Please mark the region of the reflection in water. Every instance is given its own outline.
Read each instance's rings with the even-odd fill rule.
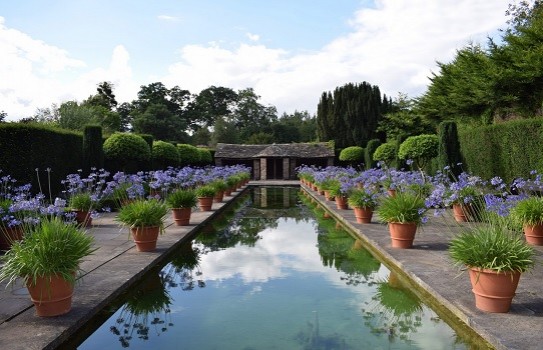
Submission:
[[[336,349],[341,350],[354,349],[348,345],[344,337],[336,333],[331,335],[322,335],[320,331],[318,311],[313,311],[315,317],[314,322],[307,322],[307,331],[300,331],[295,338],[304,350],[329,350]]]
[[[148,340],[153,333],[157,335],[167,331],[168,327],[174,326],[170,318],[170,313],[171,297],[166,289],[167,279],[166,277],[154,270],[143,282],[139,289],[130,295],[121,309],[118,317],[114,325],[110,327],[110,331],[117,336],[123,348],[129,347],[131,340],[136,337],[142,340]]]
[[[199,265],[200,253],[199,249],[193,248],[191,240],[182,245],[178,250],[170,262],[163,270],[168,277],[168,286],[173,288],[178,287],[185,291],[193,290],[196,286],[203,289],[206,285],[205,282],[202,278],[202,272]]]
[[[244,196],[231,211],[226,211],[213,223],[204,227],[193,241],[183,245],[161,271],[151,276],[150,286],[144,285],[106,324],[116,329],[115,334],[123,339],[121,345],[133,348],[188,349],[389,349],[465,349],[465,345],[453,343],[454,333],[391,275],[386,267],[372,257],[362,244],[333,220],[323,218],[322,211],[294,189],[268,188]],[[111,346],[102,342],[100,329],[80,347],[91,349]],[[165,331],[175,324],[175,332]]]
[[[406,342],[410,343],[409,336],[417,331],[417,328],[422,326],[422,322],[423,306],[421,300],[404,286],[395,272],[391,271],[389,275],[388,281],[382,281],[378,282],[377,292],[372,299],[374,303],[370,310],[363,310],[366,321],[365,325],[371,328],[373,332],[386,334],[391,342],[394,342],[397,337]]]

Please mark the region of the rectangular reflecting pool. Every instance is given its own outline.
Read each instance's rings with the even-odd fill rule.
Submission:
[[[171,257],[168,263],[153,270],[129,293],[105,310],[97,324],[89,325],[89,334],[77,343],[78,349],[219,349],[223,350],[282,349],[471,349],[454,330],[403,284],[401,280],[368,252],[358,240],[331,219],[324,219],[322,214],[308,202],[297,187],[255,187],[241,195],[232,207],[200,230],[193,240],[184,244]]]

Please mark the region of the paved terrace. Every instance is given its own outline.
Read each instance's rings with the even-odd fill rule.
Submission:
[[[391,270],[398,272],[416,293],[428,300],[443,319],[457,321],[457,332],[477,334],[484,338],[488,346],[500,349],[542,349],[543,311],[543,297],[539,295],[543,289],[543,247],[536,247],[539,263],[534,271],[522,276],[511,311],[506,314],[492,314],[479,311],[475,308],[468,277],[464,274],[458,277],[458,270],[452,266],[447,254],[447,244],[453,234],[454,222],[443,219],[432,218],[417,234],[413,249],[404,250],[391,248],[387,227],[376,222],[369,224],[357,224],[352,210],[337,210],[334,203],[310,190],[306,191],[338,220],[358,234],[368,249],[386,263]],[[220,212],[239,192],[234,192],[232,197],[225,197],[224,203],[214,203],[212,212],[193,212],[190,226],[178,227],[168,217],[166,233],[158,238],[157,251],[146,253],[137,252],[126,228],[122,229],[113,219],[115,214],[108,214],[92,221],[94,225],[88,232],[95,237],[98,249],[81,267],[87,272],[76,286],[72,308],[69,314],[52,318],[41,318],[34,315],[34,309],[25,288],[6,289],[4,285],[0,285],[0,349],[65,349],[63,342],[77,334],[92,317],[135,283],[144,273],[163,260],[166,255],[190,237],[202,225]],[[290,181],[253,181],[250,185],[294,185],[299,183]]]

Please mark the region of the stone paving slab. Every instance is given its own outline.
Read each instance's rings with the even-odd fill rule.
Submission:
[[[413,291],[426,299],[430,298],[430,304],[443,318],[447,318],[451,321],[460,321],[456,326],[475,333],[484,338],[488,345],[497,349],[539,350],[543,348],[543,247],[535,247],[537,263],[533,270],[522,275],[511,309],[509,313],[487,313],[476,309],[467,272],[461,274],[450,258],[447,251],[448,243],[455,234],[461,228],[452,217],[431,217],[428,223],[419,228],[412,249],[392,249],[387,227],[375,219],[369,224],[357,224],[353,209],[339,210],[333,201],[328,201],[314,191],[303,186],[308,194],[312,197],[335,218],[356,233],[370,251],[386,264],[390,269],[403,275],[413,282]]]

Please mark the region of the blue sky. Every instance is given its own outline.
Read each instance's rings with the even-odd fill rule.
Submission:
[[[8,113],[8,121],[31,116],[36,110],[69,100],[80,101],[95,93],[98,82],[109,81],[114,84],[118,102],[129,102],[136,98],[140,87],[160,80],[169,88],[177,85],[194,93],[212,85],[229,87],[236,90],[252,87],[261,98],[261,103],[277,106],[279,113],[306,110],[314,114],[321,93],[350,82],[366,81],[380,87],[382,93],[395,97],[401,92],[415,98],[425,91],[431,72],[436,70],[436,61],[449,62],[454,56],[455,51],[472,41],[485,44],[487,36],[498,37],[497,29],[506,27],[505,11],[510,0],[339,0],[155,0],[20,0],[14,1],[0,0],[0,109]]]

